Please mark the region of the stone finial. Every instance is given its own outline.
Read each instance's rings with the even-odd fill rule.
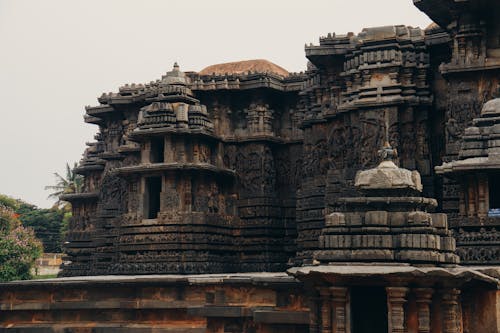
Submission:
[[[167,72],[162,78],[160,82],[160,85],[170,85],[175,84],[180,85],[187,85],[189,81],[184,72],[181,71],[177,62],[175,62],[173,66],[173,67],[172,71]]]
[[[420,175],[417,171],[411,171],[403,168],[399,168],[392,160],[397,157],[397,151],[390,146],[387,142],[379,152],[382,159],[381,163],[375,168],[357,172],[355,179],[355,186],[360,189],[365,190],[400,190],[409,189],[421,192],[422,190],[422,185]]]
[[[495,98],[485,103],[481,111],[481,115],[491,115],[500,114],[500,98]]]
[[[397,149],[393,149],[390,144],[390,143],[386,141],[384,144],[383,148],[378,151],[379,156],[380,156],[382,161],[394,161],[398,156]]]

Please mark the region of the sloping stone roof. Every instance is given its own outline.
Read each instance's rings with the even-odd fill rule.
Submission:
[[[198,73],[201,75],[209,75],[240,74],[244,74],[248,72],[269,73],[273,73],[285,77],[289,75],[289,72],[283,68],[267,60],[263,59],[256,59],[254,60],[249,60],[217,64],[209,66],[203,69]]]

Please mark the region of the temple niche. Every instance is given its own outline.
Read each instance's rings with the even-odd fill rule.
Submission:
[[[64,195],[61,199],[72,202],[73,216],[67,235],[66,260],[60,279],[0,284],[0,331],[26,332],[194,332],[429,333],[500,333],[500,239],[498,233],[500,226],[500,6],[497,0],[413,0],[434,22],[425,29],[402,25],[364,28],[360,33],[330,34],[319,38],[319,43],[304,46],[307,66],[302,73],[292,73],[266,60],[258,59],[211,65],[201,70],[183,72],[178,64],[159,79],[146,83],[131,83],[98,97],[99,105],[86,107],[85,122],[99,127],[94,142],[89,142],[76,172],[85,176],[83,192]]]

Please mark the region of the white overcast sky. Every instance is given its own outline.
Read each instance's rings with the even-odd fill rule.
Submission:
[[[60,0],[0,0],[0,192],[43,207],[50,207],[54,201],[48,200],[44,186],[54,184],[53,172],[64,174],[65,163],[80,160],[86,141],[91,141],[98,127],[83,122],[84,105],[98,105],[96,97],[105,91],[115,91],[123,83],[146,82],[159,78],[178,60],[182,70],[200,70],[211,64],[232,61],[262,58],[267,59],[291,71],[305,70],[304,43],[318,43],[318,38],[331,32],[344,33],[351,31],[357,33],[364,27],[403,24],[425,28],[431,21],[412,4],[412,0],[254,0],[250,1],[230,0],[201,0],[125,1],[88,0],[82,1]]]

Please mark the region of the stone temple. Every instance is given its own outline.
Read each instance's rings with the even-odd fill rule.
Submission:
[[[295,74],[265,60],[249,60],[210,66],[198,72],[182,70],[178,64],[159,79],[145,84],[127,84],[98,98],[99,105],[86,107],[85,122],[99,127],[94,141],[90,143],[76,172],[85,176],[84,192],[64,195],[74,209],[66,246],[67,262],[59,279],[0,283],[0,332],[186,332],[437,333],[500,333],[500,37],[500,2],[496,0],[414,0],[414,4],[435,22],[424,30],[407,26],[388,26],[363,29],[359,34],[328,34],[315,45],[306,45],[307,70]]]

